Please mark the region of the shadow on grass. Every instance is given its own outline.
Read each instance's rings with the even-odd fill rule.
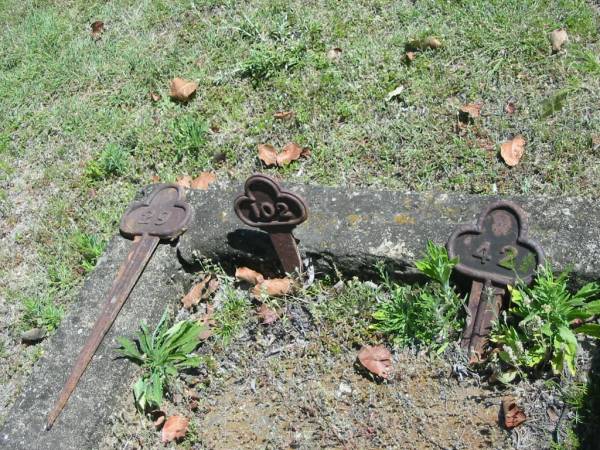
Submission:
[[[589,374],[587,389],[587,395],[583,406],[580,412],[580,422],[575,426],[575,430],[580,442],[580,450],[596,450],[600,449],[600,358],[600,348],[596,348],[592,356],[592,365]]]

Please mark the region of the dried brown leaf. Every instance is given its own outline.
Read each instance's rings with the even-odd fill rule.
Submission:
[[[336,48],[331,48],[327,53],[327,58],[334,62],[338,62],[340,60],[342,53],[342,49],[338,47],[334,47]]]
[[[504,420],[504,424],[507,429],[511,429],[516,427],[520,425],[525,422],[527,418],[525,414],[523,409],[519,407],[514,397],[508,397],[502,400],[502,408]]]
[[[293,286],[293,281],[289,278],[282,278],[278,279],[268,279],[263,281],[259,283],[253,288],[252,292],[255,297],[259,297],[265,294],[269,296],[283,296],[288,294],[292,292]]]
[[[184,188],[189,188],[191,187],[192,177],[188,175],[182,175],[176,179],[176,183],[180,186]]]
[[[459,113],[459,120],[464,123],[469,123],[473,122],[473,119],[480,117],[481,110],[483,105],[482,103],[470,103],[461,107]]]
[[[206,304],[206,312],[196,321],[204,327],[199,335],[199,340],[205,340],[212,336],[213,332],[213,327],[217,324],[213,316],[214,314],[214,306],[210,304]]]
[[[277,152],[274,146],[267,144],[258,144],[258,156],[261,161],[267,166],[277,165]]]
[[[180,78],[177,77],[170,81],[170,97],[177,101],[186,102],[193,96],[197,89],[198,85],[196,82]]]
[[[412,51],[407,51],[405,55],[406,60],[411,62],[415,60],[416,58],[416,53]]]
[[[524,153],[526,141],[520,134],[512,139],[501,144],[501,156],[507,165],[512,167],[518,165]]]
[[[187,418],[180,416],[176,415],[174,416],[170,416],[166,421],[162,429],[161,435],[161,439],[163,443],[167,443],[184,437],[187,431],[189,422]]]
[[[255,271],[247,267],[240,267],[236,269],[235,278],[240,281],[244,281],[254,285],[262,283],[264,280],[264,276],[258,272]]]
[[[295,114],[294,111],[279,111],[274,114],[274,118],[278,120],[285,120],[293,118]]]
[[[100,39],[102,34],[104,31],[104,22],[102,21],[96,21],[91,24],[91,35],[94,40],[96,40]]]
[[[216,175],[212,172],[202,172],[199,176],[195,178],[191,181],[190,186],[193,189],[207,190],[209,185],[216,180]]]
[[[389,376],[393,368],[391,358],[391,354],[385,346],[381,345],[375,346],[365,346],[358,352],[358,360],[364,367],[372,373],[382,378],[387,379]]]
[[[202,298],[203,291],[206,289],[212,277],[211,275],[207,275],[203,280],[193,286],[187,294],[183,297],[181,301],[184,307],[188,309],[198,304]]]
[[[161,100],[161,96],[158,93],[154,92],[150,92],[150,98],[153,102],[157,102]]]
[[[300,158],[301,154],[302,154],[303,150],[300,146],[292,142],[290,142],[284,146],[281,153],[277,154],[276,159],[277,165],[282,166],[286,165]]]
[[[166,418],[166,414],[164,411],[160,410],[155,410],[150,413],[150,416],[153,422],[154,427],[158,430],[161,428],[164,423]]]
[[[160,177],[157,175],[152,175],[151,178],[152,183],[159,183],[160,181]]]
[[[549,35],[549,39],[551,43],[552,48],[552,52],[555,53],[559,52],[564,44],[568,41],[568,35],[565,29],[558,29],[553,31]]]
[[[276,310],[269,308],[266,304],[262,303],[257,312],[258,317],[261,319],[262,324],[267,325],[273,323],[279,319],[279,314]]]
[[[442,45],[441,41],[435,37],[431,36],[426,38],[422,41],[423,47],[423,48],[428,49],[437,49],[441,47]]]
[[[505,106],[504,112],[505,111],[508,115],[511,115],[515,113],[517,108],[516,105],[516,103],[512,101],[508,101]]]

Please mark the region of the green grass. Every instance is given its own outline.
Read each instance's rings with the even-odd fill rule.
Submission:
[[[238,334],[249,319],[249,315],[251,306],[249,299],[243,292],[238,290],[229,283],[223,285],[224,300],[220,309],[215,313],[214,318],[215,322],[214,335],[218,337],[224,345],[228,345]]]
[[[21,302],[23,307],[22,322],[23,328],[43,328],[49,331],[55,330],[59,325],[64,313],[63,308],[55,303],[55,302],[50,296],[36,298],[32,297],[24,297]]]

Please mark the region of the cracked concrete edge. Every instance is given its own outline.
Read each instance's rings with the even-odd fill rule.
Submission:
[[[111,241],[104,255],[84,284],[78,300],[72,307],[56,333],[45,344],[43,356],[34,366],[32,373],[8,414],[0,432],[0,447],[15,449],[47,449],[52,448],[70,450],[96,447],[107,430],[109,417],[122,400],[130,386],[130,381],[137,369],[135,365],[123,359],[118,359],[116,337],[121,336],[133,337],[142,320],[152,326],[157,323],[165,308],[181,298],[183,291],[183,275],[174,247],[167,244],[159,246],[113,325],[106,336],[63,411],[50,431],[44,431],[46,419],[99,313],[117,270],[129,250],[132,241],[116,236]]]
[[[422,256],[428,238],[439,244],[445,244],[452,231],[461,224],[475,224],[482,208],[500,198],[462,194],[418,193],[332,188],[283,183],[284,187],[304,197],[309,207],[309,218],[294,231],[302,254],[311,258],[318,272],[331,273],[337,270],[347,275],[373,274],[376,261],[383,261],[395,272],[399,279],[414,279],[417,274],[414,268],[414,261]],[[215,183],[206,191],[192,191],[187,197],[196,212],[195,218],[178,249],[183,260],[192,265],[206,257],[223,264],[249,264],[275,267],[276,259],[269,241],[263,232],[251,229],[240,222],[233,210],[233,200],[244,191],[242,183]],[[576,198],[510,197],[527,212],[530,236],[541,244],[556,270],[571,268],[575,279],[581,281],[600,278],[600,261],[597,257],[600,250],[600,205],[589,200]]]

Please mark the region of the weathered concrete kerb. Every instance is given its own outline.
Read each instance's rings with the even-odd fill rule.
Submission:
[[[233,201],[243,190],[243,183],[215,183],[206,191],[191,191],[187,197],[194,210],[194,221],[176,246],[160,245],[51,432],[44,431],[46,417],[95,321],[117,269],[129,250],[131,241],[116,236],[82,289],[79,299],[47,345],[47,351],[37,363],[27,384],[15,402],[0,432],[0,447],[15,449],[93,449],[107,430],[110,414],[119,410],[137,367],[127,361],[117,359],[115,337],[133,336],[142,320],[153,326],[169,303],[175,303],[181,298],[191,270],[205,257],[230,268],[240,264],[277,269],[276,257],[267,234],[244,226],[233,212]],[[377,261],[384,260],[400,279],[413,279],[416,273],[412,263],[422,255],[428,238],[443,244],[458,224],[475,223],[481,208],[497,198],[463,195],[437,194],[408,194],[384,191],[358,191],[283,183],[284,187],[304,197],[309,205],[309,218],[293,233],[300,241],[301,252],[311,259],[318,275],[338,271],[350,275],[368,275]],[[581,199],[513,198],[528,214],[531,236],[539,242],[557,269],[571,267],[579,281],[600,278],[600,205]]]

